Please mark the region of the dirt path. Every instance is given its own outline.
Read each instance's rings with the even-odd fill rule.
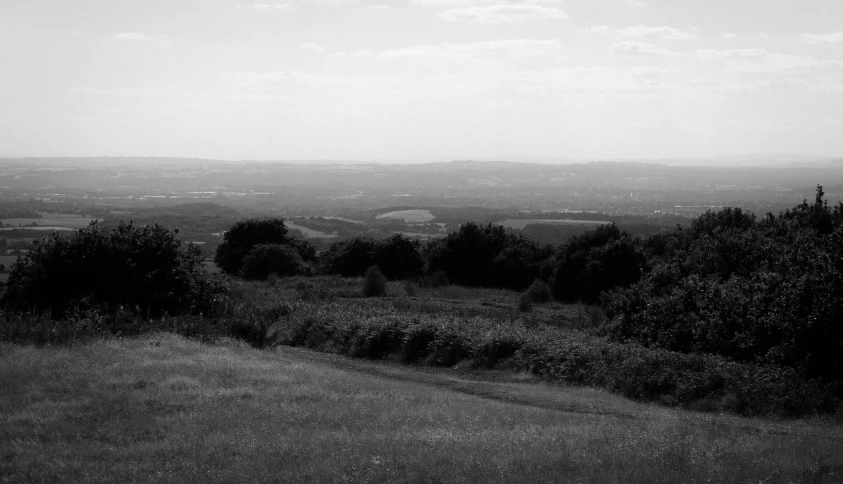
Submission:
[[[788,422],[762,419],[747,419],[735,416],[693,413],[652,404],[636,402],[601,390],[581,387],[568,387],[544,382],[530,375],[504,371],[433,367],[402,364],[396,361],[356,359],[345,356],[318,352],[302,348],[280,346],[272,350],[276,357],[286,362],[322,365],[341,370],[369,375],[380,378],[428,386],[496,401],[550,410],[626,420],[653,420],[664,419],[666,413],[685,419],[697,425],[713,428],[735,428],[754,433],[785,435],[792,433],[793,427]]]
[[[481,371],[404,365],[393,361],[355,359],[344,356],[322,353],[300,348],[278,347],[274,351],[281,359],[291,362],[302,362],[325,365],[342,370],[367,374],[377,377],[429,386],[497,401],[559,411],[632,419],[636,419],[646,414],[649,406],[620,399],[616,396],[595,389],[565,387],[542,382],[529,375],[515,373],[485,370]]]

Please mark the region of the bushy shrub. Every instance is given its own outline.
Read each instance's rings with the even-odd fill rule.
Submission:
[[[528,312],[532,311],[533,307],[533,300],[531,295],[528,291],[524,291],[519,297],[518,310],[522,312]]]
[[[562,248],[557,256],[558,261],[553,282],[553,294],[559,300],[569,302],[580,301],[593,304],[597,302],[602,292],[619,287],[626,287],[638,280],[646,263],[646,259],[635,240],[627,233],[620,230],[613,224],[603,226],[572,237]]]
[[[504,227],[496,225],[481,226],[473,223],[467,223],[444,238],[430,242],[425,251],[429,272],[443,271],[451,282],[462,285],[488,287],[498,287],[522,290],[528,287],[533,280],[540,276],[543,263],[553,255],[553,246],[540,244],[528,238],[508,233]]]
[[[387,281],[377,266],[372,266],[365,273],[363,281],[363,294],[367,297],[376,297],[385,296],[387,291],[386,285]]]
[[[450,285],[447,275],[443,270],[437,270],[439,271],[428,272],[424,274],[417,279],[420,287],[429,288],[438,288],[448,286]]]
[[[527,292],[532,302],[543,303],[550,301],[552,297],[552,294],[549,286],[541,279],[535,279],[531,285],[527,290]]]
[[[262,244],[254,247],[243,260],[241,275],[246,279],[254,279],[265,280],[271,273],[280,276],[289,276],[305,273],[305,263],[295,248],[287,245],[271,244]]]
[[[356,237],[349,240],[334,243],[321,257],[322,266],[327,273],[339,274],[348,277],[357,277],[363,275],[368,268],[376,265],[387,279],[403,279],[415,277],[421,274],[424,264],[419,241],[397,234],[385,240],[379,240],[369,237]]]
[[[315,261],[316,255],[315,247],[308,242],[289,237],[283,219],[275,218],[271,219],[249,219],[238,222],[224,234],[223,241],[218,247],[214,259],[215,264],[226,274],[239,275],[243,268],[243,263],[251,251],[258,245],[285,245],[295,249],[303,261],[310,262]]]
[[[823,191],[819,186],[814,204],[804,203],[778,216],[769,215],[761,221],[736,209],[710,212],[695,220],[690,229],[679,229],[658,241],[665,248],[641,281],[606,296],[605,305],[612,322],[609,332],[616,338],[680,352],[716,354],[739,361],[790,366],[804,376],[843,381],[843,205],[831,209],[823,199]]]
[[[55,233],[35,243],[29,252],[18,260],[12,268],[7,287],[0,301],[4,307],[20,310],[49,311],[55,319],[63,318],[72,305],[83,299],[105,306],[107,312],[115,312],[121,307],[131,309],[149,317],[157,317],[165,313],[173,314],[204,311],[223,290],[222,284],[206,274],[199,250],[191,244],[183,244],[174,232],[160,225],[142,226],[122,222],[116,229],[106,230],[95,223],[70,235]]]
[[[377,264],[377,256],[379,248],[379,242],[371,237],[356,237],[349,240],[332,243],[328,250],[320,254],[320,262],[325,273],[342,275],[344,277],[358,277],[363,275],[367,269]]]
[[[407,296],[413,297],[418,293],[419,287],[417,283],[407,280],[409,281],[404,281],[403,286]]]
[[[422,314],[409,316],[398,310],[368,308],[336,302],[305,307],[277,324],[275,343],[301,346],[358,357],[383,358],[395,355],[405,362],[452,366],[464,359],[477,367],[491,368],[504,361],[508,368],[528,371],[545,379],[567,384],[604,388],[634,399],[708,411],[728,411],[746,415],[768,415],[795,416],[834,411],[839,402],[835,398],[835,387],[820,380],[804,379],[791,369],[768,365],[742,364],[711,355],[687,354],[610,341],[584,332],[546,328],[528,329],[522,324],[500,325],[481,318],[456,318],[445,315]]]
[[[376,261],[378,266],[386,278],[393,280],[410,278],[418,276],[422,272],[424,265],[424,261],[421,254],[419,240],[411,239],[400,234],[397,234],[384,241],[380,242],[376,256]]]

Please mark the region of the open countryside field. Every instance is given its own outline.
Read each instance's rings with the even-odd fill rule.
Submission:
[[[291,229],[298,230],[303,233],[306,237],[311,238],[336,238],[339,236],[337,234],[333,234],[316,230],[300,225],[288,222],[285,222],[285,226]]]
[[[0,220],[4,226],[17,227],[25,227],[34,223],[42,227],[62,227],[70,229],[80,229],[88,226],[93,219],[76,216],[60,216],[52,215],[41,218],[9,218]]]
[[[72,231],[79,230],[76,228],[71,228],[67,227],[57,226],[49,225],[51,226],[25,226],[17,227],[19,226],[6,227],[0,228],[0,231],[26,230],[39,231]]]
[[[779,483],[794,482],[837,483],[843,479],[843,430],[840,425],[816,420],[768,421],[681,411],[634,403],[599,391],[548,386],[516,378],[489,380],[448,370],[415,370],[286,348],[259,351],[232,342],[209,346],[164,333],[135,339],[111,339],[71,347],[35,347],[0,345],[0,373],[5,389],[0,394],[0,474],[9,482],[506,482]]]
[[[517,229],[523,229],[530,224],[553,224],[597,226],[609,224],[611,222],[601,221],[577,220],[540,219],[507,219],[495,223],[508,228]]]
[[[400,211],[395,211],[382,214],[375,217],[378,219],[389,218],[396,219],[400,219],[407,223],[424,223],[429,222],[435,219],[435,216],[428,210],[404,210]]]

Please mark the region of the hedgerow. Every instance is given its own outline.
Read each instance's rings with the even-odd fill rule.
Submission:
[[[305,306],[278,321],[270,330],[273,335],[269,343],[304,347],[356,357],[373,359],[394,358],[406,362],[450,367],[463,360],[478,368],[492,368],[506,361],[506,367],[527,371],[545,379],[566,384],[604,388],[633,399],[701,410],[734,412],[745,415],[768,415],[795,416],[834,411],[839,405],[840,388],[824,380],[802,378],[791,368],[769,365],[742,364],[712,355],[686,354],[613,341],[583,332],[550,328],[527,328],[522,325],[495,324],[484,318],[456,318],[444,315],[421,314],[409,316],[394,310],[376,309],[337,301]]]

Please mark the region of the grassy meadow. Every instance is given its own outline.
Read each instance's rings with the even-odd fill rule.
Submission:
[[[432,482],[779,483],[834,483],[843,481],[843,427],[818,419],[777,421],[690,412],[637,403],[597,390],[549,386],[517,374],[486,378],[440,369],[413,369],[395,364],[370,362],[288,348],[257,350],[227,339],[211,346],[169,334],[155,334],[134,338],[113,338],[64,347],[0,345],[0,423],[0,482]]]
[[[41,218],[9,218],[0,220],[5,226],[15,228],[26,228],[33,223],[45,227],[51,226],[62,227],[70,229],[79,229],[87,227],[94,218],[59,214],[50,214]]]

